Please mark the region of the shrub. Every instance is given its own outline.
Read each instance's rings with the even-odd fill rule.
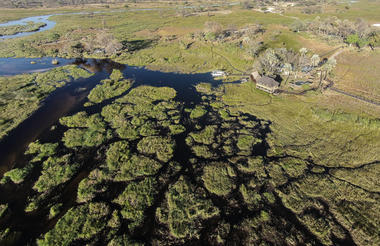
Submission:
[[[45,234],[43,239],[38,239],[36,243],[40,246],[55,245],[71,245],[75,241],[79,239],[90,239],[94,235],[98,233],[104,229],[106,225],[107,220],[105,218],[110,212],[109,206],[103,203],[91,203],[82,205],[72,208],[60,219],[52,230]]]
[[[170,160],[173,156],[175,144],[175,142],[171,139],[167,137],[162,137],[153,136],[149,137],[145,137],[138,143],[137,147],[139,151],[140,152],[144,154],[155,154],[159,160],[166,162]]]
[[[190,133],[190,136],[198,143],[209,145],[213,143],[214,143],[214,136],[216,135],[216,131],[217,127],[212,125],[208,125],[210,126],[206,126],[202,131],[195,133]]]
[[[70,164],[70,155],[66,155],[61,157],[50,157],[45,161],[43,163],[43,169],[38,179],[33,188],[39,192],[43,192],[51,189],[69,180],[76,173],[79,168],[79,164],[73,163],[75,164]]]
[[[208,112],[201,106],[197,106],[191,111],[190,118],[192,119],[196,119],[201,117],[205,115]]]
[[[191,238],[198,237],[202,227],[202,221],[218,215],[220,211],[212,204],[211,200],[203,198],[205,197],[204,191],[198,189],[184,178],[182,175],[177,182],[169,187],[169,191],[166,194],[166,201],[162,208],[157,209],[156,215],[159,221],[168,225],[171,235],[177,238]]]
[[[231,174],[234,175],[234,171],[227,165],[229,164],[221,163],[213,163],[211,164],[206,166],[203,171],[202,179],[205,186],[209,191],[217,195],[222,196],[228,195],[231,190],[235,187],[234,183],[231,177]]]
[[[122,206],[121,214],[125,219],[132,220],[128,227],[133,230],[143,222],[145,209],[153,204],[153,199],[156,192],[155,188],[156,184],[153,178],[147,178],[143,180],[138,182],[133,182],[127,185],[127,186],[123,193],[116,198],[114,202]]]

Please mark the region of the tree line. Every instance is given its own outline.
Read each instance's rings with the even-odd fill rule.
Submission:
[[[316,35],[321,36],[327,39],[341,41],[346,43],[350,45],[354,45],[361,48],[367,45],[373,49],[380,44],[380,31],[373,28],[364,20],[360,18],[355,21],[350,21],[346,19],[342,20],[334,16],[330,17],[324,18],[317,16],[315,19],[306,21],[301,20],[297,20],[291,25],[291,29],[296,32],[303,31],[307,31],[311,32]]]

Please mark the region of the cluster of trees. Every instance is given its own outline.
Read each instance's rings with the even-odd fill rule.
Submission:
[[[228,38],[233,39],[238,39],[242,38],[245,42],[249,42],[249,40],[253,40],[257,34],[266,32],[262,24],[250,24],[240,29],[233,25],[229,25],[226,29],[218,22],[209,21],[204,24],[205,28],[202,34],[206,40],[218,41],[222,41]]]
[[[7,0],[3,0],[1,1],[0,2],[0,7],[17,8],[41,7],[55,7],[59,6],[76,5],[90,4],[103,3],[118,3],[131,2],[128,0],[57,0]]]
[[[259,57],[254,64],[254,69],[263,74],[275,78],[279,75],[282,74],[287,76],[285,82],[285,84],[292,75],[296,79],[303,74],[306,74],[312,71],[319,66],[321,72],[320,75],[321,79],[326,78],[336,65],[336,59],[330,59],[326,61],[322,61],[318,54],[313,54],[309,52],[306,48],[302,48],[297,52],[283,48],[279,48],[275,49],[269,48],[262,53]]]
[[[365,20],[359,19],[355,22],[350,21],[346,19],[344,20],[339,19],[333,16],[332,17],[322,18],[318,16],[314,20],[306,21],[298,20],[291,25],[291,29],[296,32],[303,31],[309,31],[319,36],[324,36],[330,39],[334,39],[345,42],[351,45],[355,45],[360,48],[368,44],[372,49],[379,44],[379,31],[372,28],[370,26]]]
[[[101,29],[95,36],[89,36],[83,39],[76,41],[71,41],[66,43],[62,48],[61,52],[74,56],[81,57],[83,53],[92,54],[97,54],[110,56],[115,55],[120,52],[123,48],[122,43],[117,40],[113,35]]]

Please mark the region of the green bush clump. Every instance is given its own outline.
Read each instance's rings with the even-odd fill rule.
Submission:
[[[258,192],[253,190],[248,187],[248,188],[243,184],[242,184],[239,189],[241,194],[242,194],[244,200],[248,205],[251,208],[256,209],[258,208],[261,201],[261,197],[259,193]]]
[[[59,122],[63,125],[71,128],[75,127],[79,127],[83,128],[87,127],[87,124],[88,116],[86,112],[82,111],[83,112],[79,112],[74,115],[60,118]]]
[[[254,145],[260,142],[261,142],[261,140],[250,135],[241,135],[238,137],[237,146],[238,148],[243,151],[251,150],[253,146]]]
[[[192,145],[192,150],[196,156],[207,159],[215,157],[215,156],[208,146],[204,145],[194,145],[193,147]]]
[[[108,150],[106,154],[106,160],[107,166],[110,171],[118,171],[124,164],[124,163],[128,162],[131,156],[131,153],[129,149],[129,143],[126,141],[120,141],[110,145]]]
[[[107,166],[110,171],[116,173],[115,180],[119,181],[123,181],[135,179],[136,177],[150,175],[154,174],[161,168],[161,164],[153,159],[142,156],[132,155],[129,150],[129,144],[125,141],[120,141],[112,144],[107,152],[107,160],[106,158]]]
[[[98,103],[102,102],[107,99],[115,97],[120,95],[129,89],[132,85],[132,81],[128,80],[123,80],[122,81],[123,77],[122,73],[118,70],[114,69],[109,79],[102,80],[100,84],[98,84],[94,89],[93,88],[88,96],[89,100],[94,103]]]
[[[104,188],[101,184],[104,180],[106,178],[104,174],[101,170],[97,169],[93,169],[95,170],[91,171],[87,178],[83,179],[79,184],[78,186],[77,197],[78,202],[87,202],[91,200],[95,197],[97,193],[102,192]]]
[[[112,138],[112,134],[109,130],[105,133],[100,132],[88,129],[70,129],[64,133],[63,141],[65,145],[65,146],[70,148],[83,146],[84,147],[89,147],[98,146],[105,142],[106,140]]]
[[[209,191],[217,195],[221,196],[225,196],[229,194],[231,190],[235,188],[235,185],[231,176],[234,176],[235,174],[233,170],[228,164],[224,163],[212,163],[212,164],[205,166],[203,172],[202,179],[205,186]]]
[[[34,185],[33,189],[37,190],[39,192],[44,192],[49,190],[69,180],[79,169],[80,165],[75,163],[71,164],[70,161],[70,154],[59,157],[50,157],[45,161],[43,163],[43,168],[41,174],[38,179]]]
[[[144,243],[140,243],[130,239],[128,235],[124,234],[123,235],[119,235],[112,239],[107,245],[108,246],[142,246],[146,245]]]
[[[150,136],[157,135],[159,134],[159,130],[156,128],[158,128],[156,124],[150,121],[147,121],[140,127],[139,132],[141,136]]]
[[[60,219],[58,221],[54,228],[44,235],[44,239],[38,239],[36,243],[40,246],[57,245],[70,245],[77,240],[82,239],[89,239],[93,236],[102,231],[106,226],[107,221],[106,218],[110,212],[110,207],[104,203],[89,203],[72,208]]]
[[[140,152],[144,154],[155,154],[159,160],[163,161],[164,162],[168,162],[173,156],[174,151],[175,143],[171,138],[166,137],[150,136],[151,137],[146,137],[141,140],[138,144],[137,147],[139,151]]]
[[[284,169],[287,174],[291,177],[298,177],[304,174],[306,170],[308,165],[306,161],[301,160],[293,158],[283,158],[285,159],[281,159],[281,165]]]
[[[246,173],[252,173],[256,172],[257,174],[261,174],[261,172],[264,172],[264,167],[263,163],[264,163],[263,157],[259,156],[255,157],[250,157],[245,161],[238,164],[237,166],[239,170],[240,171]]]
[[[57,203],[59,204],[56,204],[51,207],[50,206],[49,215],[49,219],[51,219],[55,217],[60,213],[62,205],[62,203]]]
[[[30,173],[33,167],[30,163],[23,168],[16,168],[4,173],[3,177],[0,182],[1,183],[5,183],[9,178],[13,183],[17,184],[22,183],[24,180]]]
[[[8,204],[0,204],[0,218],[4,215],[8,207]]]
[[[190,118],[193,119],[197,119],[205,115],[208,112],[204,109],[205,108],[201,106],[197,106],[191,111],[190,116]]]
[[[177,238],[181,239],[198,237],[202,227],[202,221],[213,217],[218,216],[219,212],[218,208],[214,207],[211,200],[207,199],[204,190],[198,189],[185,178],[182,175],[177,182],[169,187],[169,190],[166,194],[166,202],[157,210],[156,215],[159,221],[166,224],[169,228],[171,235]]]
[[[198,132],[194,132],[190,133],[190,136],[198,143],[202,144],[209,145],[215,142],[214,137],[216,133],[217,127],[212,125],[207,125],[202,131]]]
[[[155,193],[156,195],[156,188],[155,190],[156,183],[153,178],[145,178],[143,181],[129,183],[123,193],[118,196],[114,201],[116,203],[122,206],[121,215],[126,219],[131,220],[131,222],[128,226],[132,231],[143,222],[145,216],[144,213],[145,209],[153,204],[154,198]]]
[[[127,102],[132,103],[138,105],[142,105],[145,103],[157,101],[167,101],[171,99],[174,99],[176,95],[176,91],[172,88],[166,87],[160,87],[144,86],[140,86],[138,87],[133,89],[126,95],[118,100],[118,102],[125,103]]]
[[[88,147],[98,146],[105,142],[108,139],[112,138],[112,132],[106,129],[106,124],[103,120],[99,114],[94,114],[86,118],[82,113],[78,116],[79,113],[73,116],[67,117],[63,120],[63,123],[73,126],[77,126],[79,125],[86,128],[76,128],[70,129],[64,133],[63,141],[66,147],[72,148],[81,146]],[[80,119],[77,121],[78,117]],[[86,121],[86,123],[83,122]]]
[[[183,133],[185,130],[186,132],[186,128],[184,126],[180,125],[169,125],[169,127],[171,134],[176,135]]]
[[[29,144],[27,151],[24,153],[27,154],[33,154],[35,155],[32,160],[32,162],[41,161],[43,158],[51,156],[55,154],[58,146],[58,143],[50,143],[40,144],[38,140]]]
[[[117,175],[115,176],[115,180],[118,181],[122,181],[131,180],[137,178],[137,177],[153,175],[157,173],[158,171],[162,166],[160,163],[150,158],[143,156],[141,156],[133,155],[128,162],[121,166],[121,168]]]

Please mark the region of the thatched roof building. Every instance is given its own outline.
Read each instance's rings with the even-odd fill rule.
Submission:
[[[259,78],[256,83],[256,88],[260,89],[269,93],[275,93],[278,89],[280,84],[278,82],[271,78],[267,76],[263,76]]]

